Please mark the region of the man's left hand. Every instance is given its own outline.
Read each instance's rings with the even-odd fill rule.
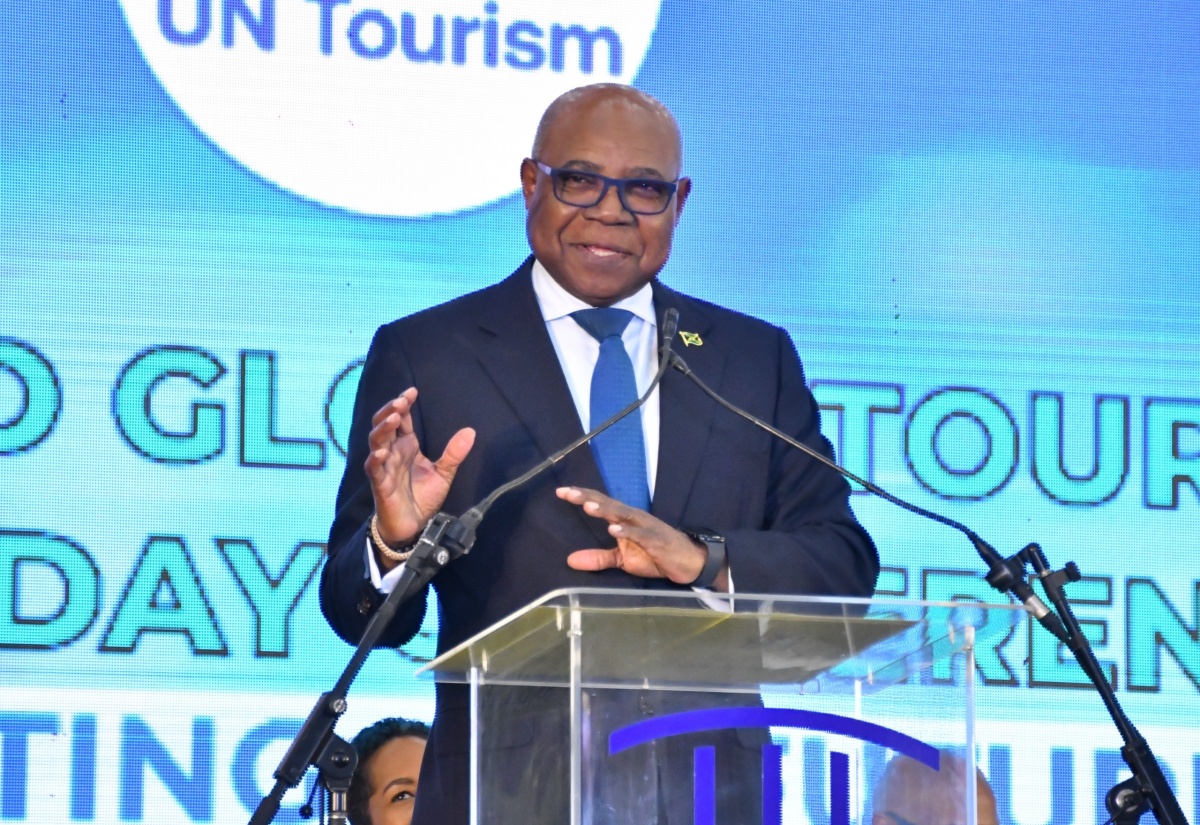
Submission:
[[[591,571],[619,568],[632,575],[647,578],[666,578],[678,584],[689,584],[699,576],[707,560],[707,549],[688,536],[645,511],[632,507],[595,490],[573,487],[562,487],[555,492],[559,498],[580,506],[587,515],[608,521],[608,531],[617,541],[617,547],[610,549],[584,549],[572,552],[566,560],[572,569]],[[713,584],[713,590],[728,592],[727,569],[723,569]]]

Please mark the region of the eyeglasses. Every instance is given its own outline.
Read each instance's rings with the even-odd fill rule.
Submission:
[[[666,211],[678,187],[678,180],[670,181],[651,178],[612,178],[596,173],[568,167],[553,168],[539,161],[533,160],[538,168],[552,179],[555,198],[568,205],[585,208],[597,205],[606,195],[610,187],[615,187],[622,206],[631,213],[642,215],[655,215]]]

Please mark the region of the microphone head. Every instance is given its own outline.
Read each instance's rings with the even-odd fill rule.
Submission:
[[[678,310],[672,307],[667,309],[664,314],[662,328],[662,340],[665,347],[669,348],[678,330],[679,320],[679,314]]]

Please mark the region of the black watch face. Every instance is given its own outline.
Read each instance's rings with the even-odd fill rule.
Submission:
[[[690,532],[688,534],[698,541],[707,543],[710,542],[724,543],[725,540],[723,536],[710,533],[698,532]]]

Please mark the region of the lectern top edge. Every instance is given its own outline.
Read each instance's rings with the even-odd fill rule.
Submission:
[[[561,684],[567,677],[571,636],[582,636],[580,675],[586,682],[656,686],[660,689],[709,690],[753,689],[770,684],[804,684],[819,676],[827,685],[832,680],[892,684],[978,641],[1009,635],[1026,613],[1022,606],[971,602],[939,602],[884,598],[844,598],[753,594],[717,595],[730,608],[721,611],[700,602],[693,593],[638,589],[574,588],[553,591],[436,658],[417,672],[421,677],[460,683],[475,677],[494,684]],[[714,661],[738,665],[731,671],[713,667]]]

